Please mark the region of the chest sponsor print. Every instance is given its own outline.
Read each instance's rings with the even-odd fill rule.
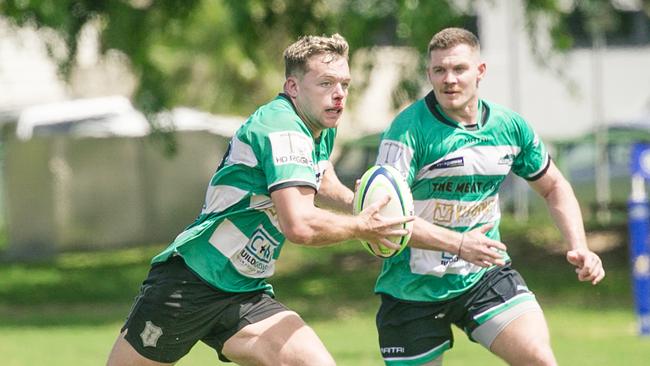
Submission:
[[[432,219],[433,223],[449,227],[457,227],[461,226],[470,227],[483,222],[489,222],[493,221],[500,216],[498,205],[498,200],[495,196],[480,202],[464,202],[437,200],[432,202]]]
[[[275,261],[274,259],[275,250],[279,247],[279,242],[275,239],[260,225],[250,237],[248,243],[231,258],[231,261],[240,273],[256,278],[263,277],[268,277],[273,274]]]

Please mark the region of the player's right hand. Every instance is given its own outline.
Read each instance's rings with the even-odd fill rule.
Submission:
[[[415,220],[414,216],[395,217],[391,218],[383,216],[378,212],[391,200],[390,196],[386,196],[370,205],[360,212],[356,217],[361,220],[361,232],[359,238],[371,243],[379,243],[391,249],[396,250],[400,250],[401,246],[392,242],[387,237],[398,237],[410,234],[409,230],[403,227],[403,224]]]

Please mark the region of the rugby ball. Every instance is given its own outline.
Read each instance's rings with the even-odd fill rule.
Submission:
[[[414,211],[412,195],[409,187],[406,181],[397,169],[386,165],[378,165],[370,168],[363,174],[355,193],[353,204],[353,211],[356,216],[366,207],[380,200],[387,195],[392,199],[378,212],[383,216],[388,217],[395,217],[412,216]],[[363,246],[373,255],[382,258],[387,258],[395,256],[401,252],[406,246],[410,238],[410,232],[412,228],[412,222],[401,224],[410,231],[408,235],[388,238],[391,242],[398,244],[401,248],[398,250],[394,250],[377,243],[370,243],[365,241],[361,241]]]

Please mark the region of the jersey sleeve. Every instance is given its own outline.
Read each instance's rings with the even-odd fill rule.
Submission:
[[[299,124],[294,121],[291,116],[287,115],[289,121],[276,120],[272,128],[266,127],[252,132],[251,141],[257,159],[266,179],[267,188],[269,192],[290,186],[306,186],[317,189],[316,175],[314,165],[314,143],[312,137],[305,131],[301,129]]]
[[[416,162],[414,159],[417,147],[417,143],[410,118],[409,114],[401,113],[382,134],[376,161],[376,165],[389,165],[399,170],[410,186],[413,182],[418,170]]]
[[[515,174],[527,180],[532,181],[536,180],[544,175],[550,164],[550,157],[544,144],[536,133],[523,118],[515,115],[514,120],[518,127],[519,135],[519,144],[521,149],[515,158],[513,163],[512,170]]]

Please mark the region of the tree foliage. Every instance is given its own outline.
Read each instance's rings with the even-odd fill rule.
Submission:
[[[300,35],[341,33],[348,39],[352,50],[379,45],[401,45],[414,47],[423,52],[434,30],[447,26],[471,26],[472,0],[464,10],[452,0],[149,0],[0,0],[0,12],[17,26],[29,25],[41,29],[53,30],[65,44],[66,52],[57,60],[62,75],[67,78],[74,67],[79,36],[88,23],[99,27],[101,51],[116,50],[125,55],[139,84],[134,100],[146,112],[181,104],[219,113],[248,113],[256,105],[278,92],[283,79],[282,50]],[[528,27],[531,34],[537,33],[540,17],[550,20],[551,32],[557,48],[569,48],[571,41],[564,32],[557,0],[524,0]],[[586,6],[604,2],[600,0],[576,0]]]

